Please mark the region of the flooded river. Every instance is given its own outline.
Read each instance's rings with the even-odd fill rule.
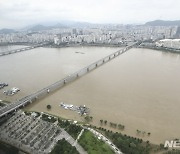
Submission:
[[[136,130],[139,129],[139,130],[151,133],[150,137],[142,137],[146,140],[149,140],[154,143],[162,143],[166,140],[177,138],[180,138],[179,132],[180,130],[180,113],[179,115],[180,99],[179,95],[180,91],[180,55],[176,54],[146,49],[139,49],[135,48],[94,70],[82,77],[67,85],[58,91],[39,101],[34,103],[26,108],[27,110],[48,112],[55,115],[76,120],[84,120],[78,114],[72,111],[63,109],[58,106],[62,102],[77,105],[85,105],[90,108],[90,114],[93,118],[93,124],[100,126],[99,120],[102,119],[115,123],[125,125],[124,133],[129,135],[136,136]],[[41,48],[35,49],[29,52],[20,53],[8,56],[0,57],[1,67],[0,65],[1,80],[9,83],[23,90],[15,96],[10,97],[6,97],[3,95],[1,90],[0,98],[3,99],[12,100],[30,93],[35,90],[46,86],[58,80],[96,60],[119,49],[115,48],[83,47],[79,48],[49,49]],[[52,109],[47,111],[46,105],[51,103]],[[84,54],[75,52],[83,52]]]
[[[9,84],[9,86],[5,88],[0,90],[0,99],[3,100],[12,101],[16,100],[33,93],[61,79],[72,73],[73,73],[93,62],[97,60],[118,50],[117,48],[91,47],[76,47],[72,48],[63,48],[59,49],[47,48],[38,48],[18,53],[0,57],[0,82],[4,82]],[[13,96],[7,96],[3,94],[3,90],[7,90],[12,87],[18,87],[21,91],[17,94]]]

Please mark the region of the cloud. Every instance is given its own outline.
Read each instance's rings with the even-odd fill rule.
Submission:
[[[80,21],[84,21],[96,23],[142,23],[151,20],[160,19],[173,20],[180,19],[180,9],[178,8],[180,5],[180,1],[178,0],[117,0],[87,0],[89,1],[83,0],[5,0],[7,1],[0,0],[0,28],[5,27],[22,27],[26,25],[40,22],[51,21],[69,20]]]

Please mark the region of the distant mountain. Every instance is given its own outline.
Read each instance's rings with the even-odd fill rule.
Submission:
[[[77,28],[78,27],[79,28],[84,27],[88,27],[93,25],[95,25],[87,22],[80,22],[74,21],[64,20],[60,20],[62,21],[57,21],[57,24],[54,23],[54,24],[50,26],[55,26],[59,25],[61,27],[65,26],[63,27],[69,27],[74,28],[72,27]]]
[[[86,22],[68,22],[70,23],[66,23],[66,25],[72,27],[76,28],[80,28],[91,27],[95,25],[95,24],[90,23]]]
[[[49,26],[39,25],[41,24],[33,26],[28,26],[30,27],[25,28],[26,30],[34,32],[46,30],[50,30],[56,28],[66,28],[68,27],[63,25],[59,23],[53,26]]]
[[[95,24],[90,23],[86,22],[82,22],[70,21],[61,21],[57,22],[57,24],[54,24],[48,27],[55,28],[69,28],[67,27],[74,28],[80,28],[91,27],[95,25]],[[43,23],[42,25],[44,25]]]
[[[152,26],[180,26],[180,20],[170,21],[158,20],[154,20],[156,21],[152,21],[145,23],[145,25]]]
[[[52,28],[67,28],[68,26],[61,23],[58,23],[53,26],[49,26]]]
[[[14,33],[16,31],[12,29],[7,29],[3,28],[5,29],[0,29],[0,34],[5,34]]]
[[[65,22],[63,21],[62,23],[58,23],[50,26],[45,26],[44,24],[40,24],[32,26],[27,26],[29,27],[24,28],[24,30],[33,31],[31,32],[36,32],[46,30],[50,30],[56,28],[69,28],[67,27],[76,28],[80,28],[91,27],[96,24],[93,24],[85,22],[77,22],[69,21]]]
[[[41,25],[36,25],[34,26],[29,28],[26,30],[33,31],[38,31],[47,30],[51,28]]]

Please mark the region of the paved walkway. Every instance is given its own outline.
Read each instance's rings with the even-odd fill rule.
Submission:
[[[73,146],[75,146],[77,150],[80,154],[87,154],[87,152],[74,140],[66,131],[62,131],[62,132],[61,136],[63,134],[65,139]]]
[[[97,138],[102,140],[110,146],[113,151],[117,154],[123,154],[110,140],[100,133],[93,129],[92,128],[84,127],[84,129],[86,129],[92,132]]]
[[[75,141],[73,145],[74,147],[76,145],[79,139],[83,133],[84,131],[84,130],[83,128]]]

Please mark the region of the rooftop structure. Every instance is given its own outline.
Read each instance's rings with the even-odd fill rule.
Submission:
[[[163,47],[173,48],[176,49],[180,49],[180,39],[162,39],[164,40],[160,40],[156,42],[156,46]]]

